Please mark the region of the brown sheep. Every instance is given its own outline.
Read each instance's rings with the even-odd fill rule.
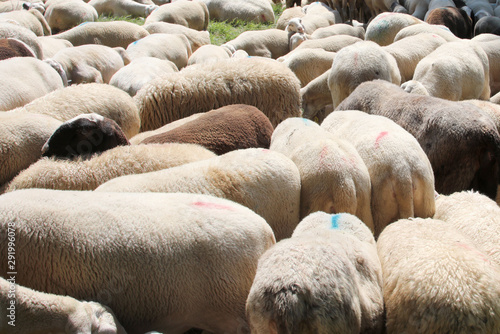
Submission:
[[[270,121],[260,110],[253,106],[241,104],[236,104],[209,111],[195,120],[191,121],[184,125],[168,131],[148,137],[141,142],[141,144],[178,142],[185,143],[199,144],[219,155],[235,150],[254,147],[269,148],[273,127]]]
[[[425,21],[430,24],[441,25],[448,27],[453,34],[460,38],[464,38],[469,39],[473,37],[473,24],[472,20],[464,10],[460,8],[448,6],[446,7],[442,7],[431,10]]]
[[[470,104],[455,102],[433,97],[407,93],[398,86],[382,80],[377,80],[363,83],[356,88],[351,95],[338,106],[335,110],[359,110],[372,114],[381,115],[391,119],[411,133],[417,139],[430,160],[435,176],[435,188],[438,193],[449,194],[458,191],[473,189],[495,199],[499,180],[500,148],[500,136],[493,121],[485,112]]]

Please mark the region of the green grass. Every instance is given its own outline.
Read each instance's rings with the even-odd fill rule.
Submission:
[[[259,30],[275,28],[276,26],[276,22],[285,8],[280,4],[274,4],[272,5],[275,16],[275,23],[261,23],[247,22],[240,20],[236,20],[229,22],[225,21],[221,22],[213,21],[209,21],[208,30],[210,34],[211,43],[215,45],[221,45],[235,38],[244,31],[251,30]],[[144,24],[144,18],[132,18],[131,16],[115,17],[109,17],[101,15],[97,21],[101,22],[114,21],[118,21],[118,20],[131,22],[140,25]]]

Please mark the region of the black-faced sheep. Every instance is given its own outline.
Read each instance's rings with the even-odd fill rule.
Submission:
[[[295,164],[288,158],[280,153],[264,149],[243,149],[229,152],[223,155],[202,161],[186,164],[182,166],[160,170],[156,172],[120,177],[102,184],[96,191],[113,192],[178,192],[207,194],[232,200],[249,208],[264,218],[274,231],[277,240],[290,237],[299,220],[300,208],[300,174]]]
[[[11,112],[27,112],[35,114],[43,114],[64,122],[82,114],[95,113],[114,120],[120,127],[128,138],[135,136],[139,132],[140,124],[140,120],[138,110],[134,100],[128,94],[117,88],[107,84],[89,83],[87,84],[73,85],[56,90],[36,99],[20,108],[13,109]]]
[[[3,320],[0,324],[0,333],[4,334],[49,333],[62,333],[67,332],[105,334],[126,334],[125,331],[109,308],[95,302],[80,301],[68,296],[49,294],[37,291],[15,284],[15,276],[8,275],[4,278],[0,276],[0,307],[6,312],[7,320]]]
[[[487,255],[489,259],[500,267],[500,208],[495,201],[479,193],[470,191],[462,191],[446,196],[441,194],[436,201],[436,210],[434,218],[445,221],[469,238],[476,248]]]
[[[340,138],[336,138],[316,123],[302,118],[288,118],[278,125],[272,135],[270,149],[284,154],[292,160],[298,167],[301,178],[301,219],[314,212],[321,211],[328,213],[350,213],[360,218],[373,232],[374,228],[371,207],[371,184],[368,169],[354,146]]]
[[[42,153],[41,150],[44,144],[55,130],[61,125],[61,122],[49,116],[24,113],[12,113],[0,112],[0,187],[5,183],[11,180],[18,173],[40,158]]]
[[[69,41],[75,46],[90,44],[99,44],[111,47],[121,47],[126,48],[129,44],[146,36],[149,35],[149,32],[137,24],[125,21],[111,21],[107,22],[85,22],[75,27],[68,30],[51,36],[54,38],[64,39]]]
[[[21,172],[5,187],[5,191],[11,191],[28,188],[39,188],[69,190],[94,190],[100,185],[114,178],[126,175],[145,173],[173,167],[195,161],[207,159],[214,157],[214,153],[198,145],[172,143],[170,144],[160,144],[119,146],[85,160],[81,159],[71,160],[65,160],[50,158],[43,158],[33,163],[25,170]]]
[[[497,265],[490,262],[487,256],[473,245],[470,240],[449,224],[440,220],[415,218],[408,220],[404,219],[388,226],[381,234],[377,242],[378,254],[382,265],[387,333],[394,333],[497,333],[500,326],[500,285],[498,279],[500,272]]]
[[[491,198],[495,198],[499,182],[500,144],[500,136],[492,119],[477,107],[470,104],[450,101],[433,97],[407,93],[398,86],[385,81],[378,80],[363,83],[346,99],[335,110],[361,110],[367,113],[388,117],[404,128],[416,138],[427,155],[431,163],[435,178],[435,188],[438,193],[446,194],[469,189],[474,189],[485,194]]]
[[[178,24],[197,30],[207,30],[209,19],[209,12],[205,3],[201,1],[193,1],[181,0],[162,5],[148,16],[145,21],[145,25],[156,22],[165,22]]]
[[[58,127],[47,141],[42,148],[42,156],[72,159],[79,157],[87,158],[94,154],[106,151],[117,146],[126,145],[130,144],[122,130],[116,122],[110,119],[97,114],[82,114],[65,122]]]
[[[382,269],[376,253],[375,241],[371,232],[359,219],[349,214],[330,215],[323,212],[317,212],[308,216],[301,221],[290,238],[281,241],[264,253],[260,259],[254,281],[247,300],[246,311],[252,333],[382,333],[384,329],[384,311],[382,295]]]
[[[219,155],[235,150],[255,147],[256,148],[269,148],[273,127],[268,119],[260,110],[255,107],[247,105],[229,105],[208,112],[194,120],[172,130],[148,137],[141,142],[141,144],[177,142],[182,143],[190,143],[200,145]]]
[[[231,104],[246,104],[255,106],[265,114],[274,126],[286,118],[300,116],[300,82],[290,69],[275,60],[256,58],[244,58],[224,60],[211,64],[192,65],[179,72],[166,75],[158,78],[145,85],[134,97],[138,105],[141,119],[141,131],[153,130],[175,120],[186,117],[195,113],[204,112]]]
[[[5,194],[0,196],[0,257],[7,259],[7,239],[9,224],[15,223],[15,237],[16,251],[16,283],[46,293],[67,295],[78,300],[90,300],[109,306],[128,333],[143,333],[154,330],[162,332],[181,333],[191,328],[198,328],[217,333],[237,333],[238,328],[247,326],[245,315],[245,302],[254,277],[259,257],[276,242],[273,233],[264,219],[249,209],[231,201],[206,195],[194,194],[158,194],[108,193],[28,189]],[[0,263],[0,276],[5,277],[7,271],[7,260]]]
[[[389,224],[399,219],[413,217],[432,217],[435,211],[435,195],[433,171],[429,160],[415,138],[408,132],[400,126],[386,117],[371,115],[355,110],[333,112],[326,117],[321,126],[337,137],[348,141],[354,145],[365,164],[370,175],[372,193],[371,198],[371,206],[376,237]]]

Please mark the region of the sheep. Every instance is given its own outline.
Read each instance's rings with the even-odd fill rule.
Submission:
[[[464,103],[469,103],[474,105],[478,107],[483,111],[489,115],[493,121],[499,133],[500,133],[500,106],[497,104],[490,101],[478,100],[464,100],[459,102]]]
[[[112,21],[108,22],[85,22],[75,27],[68,30],[51,36],[54,38],[65,39],[72,43],[72,45],[77,46],[88,44],[100,44],[112,47],[121,47],[125,48],[131,43],[149,35],[149,32],[137,24],[125,21]]]
[[[448,42],[461,40],[456,36],[446,27],[442,25],[432,25],[424,22],[421,24],[416,24],[408,26],[402,29],[398,32],[394,38],[394,42],[398,41],[406,37],[407,37],[422,33],[430,33],[438,35],[445,39]]]
[[[200,1],[193,1],[182,0],[162,5],[148,16],[145,21],[145,25],[156,22],[166,22],[178,24],[197,30],[207,30],[209,19],[209,12],[205,3]]]
[[[479,45],[485,52],[488,58],[489,68],[489,77],[490,95],[492,96],[500,92],[500,37],[496,37],[487,41],[486,40],[482,41],[476,38],[473,38],[472,41]]]
[[[374,228],[370,204],[371,198],[371,186],[369,172],[361,157],[353,146],[348,142],[333,136],[314,122],[301,118],[288,118],[278,125],[272,135],[270,149],[284,154],[292,160],[298,167],[301,178],[301,210],[300,218],[304,218],[312,212],[321,211],[328,213],[336,213],[345,212],[358,216],[373,232]]]
[[[68,30],[77,26],[83,22],[92,22],[97,21],[99,15],[95,8],[88,3],[81,0],[73,0],[69,1],[51,1],[47,6],[45,17],[54,35],[55,34]]]
[[[419,61],[432,52],[438,47],[448,42],[439,35],[428,33],[420,33],[422,34],[413,35],[394,42],[382,48],[394,57],[397,63],[400,75],[401,75],[401,83],[411,80],[413,77],[415,69]]]
[[[177,24],[165,22],[155,22],[142,26],[151,34],[158,33],[179,34],[183,34],[187,37],[190,42],[192,52],[194,52],[203,45],[211,44],[210,39],[210,35],[208,31],[200,31],[193,29]]]
[[[489,260],[500,267],[500,208],[495,201],[480,193],[471,191],[462,191],[446,196],[441,194],[436,201],[436,211],[433,219],[442,220],[453,226],[461,233],[470,238],[474,246],[480,251],[486,254]]]
[[[154,5],[148,5],[136,2],[132,0],[92,0],[87,3],[94,7],[99,15],[116,16],[118,17],[123,16],[140,17],[145,18],[151,14],[155,10],[160,6]]]
[[[22,106],[37,98],[57,89],[65,87],[63,79],[57,71],[48,63],[33,57],[14,57],[0,61],[0,73],[2,73],[0,80],[0,111],[5,111]]]
[[[236,104],[222,107],[208,112],[194,120],[172,130],[150,136],[141,141],[142,144],[175,142],[199,144],[219,155],[238,149],[250,148],[254,147],[269,148],[273,127],[267,117],[258,108],[248,105]]]
[[[64,160],[53,158],[43,158],[35,162],[12,179],[5,188],[5,192],[29,188],[40,188],[66,190],[94,190],[100,185],[114,178],[126,175],[145,173],[173,167],[187,163],[214,157],[214,153],[198,145],[190,144],[171,143],[167,144],[158,144],[140,145],[118,146],[86,160],[80,158],[73,160]]]
[[[317,118],[318,124],[324,119],[320,119],[320,117],[327,106],[332,105],[332,96],[328,84],[328,78],[332,69],[329,69],[321,75],[312,80],[305,86],[300,89],[300,94],[302,102],[303,117],[309,119],[313,119]]]
[[[256,275],[247,299],[246,311],[251,333],[382,333],[384,329],[384,314],[382,286],[382,269],[376,253],[376,248],[373,236],[367,227],[355,217],[345,213],[332,215],[317,211],[303,219],[298,225],[290,239],[282,240],[265,252],[259,260]]]
[[[431,96],[455,101],[469,99],[476,99],[489,100],[490,96],[489,75],[489,64],[488,57],[484,50],[474,42],[467,40],[463,40],[458,42],[449,42],[440,46],[420,61],[415,68],[413,80],[417,82],[410,85],[403,84],[401,87],[411,94],[414,85],[421,86]]]
[[[495,16],[485,16],[478,20],[474,26],[473,36],[478,36],[487,33],[498,35],[500,35],[500,28],[499,30],[500,22],[500,17],[498,17],[496,13]],[[498,6],[495,8],[495,12],[499,12]]]
[[[253,105],[263,112],[269,119],[273,127],[288,117],[300,116],[300,82],[290,69],[277,61],[259,58],[226,59],[212,64],[191,65],[178,73],[168,74],[152,81],[146,85],[136,94],[134,98],[138,106],[141,119],[141,131],[153,130],[175,120],[200,112],[204,112],[234,103]],[[198,84],[203,81],[203,85]]]
[[[231,51],[227,48],[221,46],[208,44],[202,46],[198,49],[189,57],[187,65],[199,64],[216,62],[222,59],[229,59],[232,55]]]
[[[42,156],[47,157],[53,156],[59,158],[73,159],[80,156],[87,157],[97,152],[102,152],[117,146],[130,144],[123,132],[116,122],[110,119],[97,114],[82,114],[65,122],[58,127],[47,141],[42,148]]]
[[[186,36],[182,34],[174,34],[156,33],[145,37],[130,44],[126,49],[127,53],[131,60],[140,58],[141,57],[156,57],[156,58],[169,60],[176,64],[177,68],[180,69],[187,66],[188,60],[192,53],[190,43]]]
[[[336,24],[326,27],[319,28],[314,31],[311,35],[311,39],[317,39],[324,38],[335,35],[348,35],[360,38],[360,39],[364,40],[365,36],[365,29],[361,26],[353,26],[348,24],[342,23],[336,23]]]
[[[36,9],[31,9],[27,10],[21,9],[23,10],[17,10],[0,14],[0,22],[15,22],[20,25],[27,28],[32,31],[38,36],[46,36],[51,34],[51,28],[48,23],[45,19],[43,14]]]
[[[323,2],[316,1],[302,8],[305,14],[306,15],[300,18],[301,22],[305,29],[305,33],[311,34],[319,28],[326,27],[342,22],[341,16],[338,10],[333,9]]]
[[[247,326],[245,318],[245,303],[256,269],[259,256],[276,242],[273,233],[264,219],[247,208],[228,200],[200,194],[157,194],[107,193],[37,189],[25,189],[2,195],[0,203],[0,237],[6,239],[8,223],[16,222],[16,247],[25,251],[16,253],[17,283],[32,289],[54,294],[65,294],[79,300],[90,300],[107,305],[128,333],[142,333],[153,330],[174,333],[182,333],[193,327],[217,333],[236,333],[239,326]],[[0,255],[7,259],[7,243],[1,242]],[[6,260],[0,267],[1,273],[6,272]]]
[[[0,38],[15,38],[20,40],[25,43],[34,51],[36,58],[40,59],[44,59],[42,47],[38,41],[36,34],[27,28],[21,26],[13,23],[8,23],[2,22],[4,23],[0,23]]]
[[[495,198],[499,182],[498,173],[500,158],[500,136],[492,119],[479,108],[467,103],[460,103],[428,96],[409,94],[396,85],[380,80],[366,82],[357,87],[353,93],[336,108],[336,110],[360,110],[370,114],[380,115],[390,118],[411,133],[418,141],[428,157],[431,163],[435,178],[435,188],[438,193],[446,195],[459,191],[473,189],[485,194],[491,198]]]
[[[38,1],[28,2],[20,0],[10,0],[8,1],[4,1],[0,2],[0,13],[7,12],[29,8],[35,8],[39,10],[42,14],[45,10],[44,4],[42,1]]]
[[[0,125],[1,129],[0,134],[0,163],[0,187],[9,181],[21,171],[40,158],[42,153],[41,150],[44,144],[55,130],[61,123],[61,122],[48,116],[25,113],[10,113],[0,112]]]
[[[413,25],[425,23],[423,21],[411,15],[402,13],[392,13],[383,12],[385,13],[378,14],[367,26],[365,34],[365,40],[371,41],[375,42],[381,46],[385,46],[392,43],[397,33],[404,28]]]
[[[326,51],[322,49],[310,49],[304,48],[290,53],[277,59],[280,61],[292,70],[299,79],[301,83],[301,87],[305,87],[311,81],[327,71],[331,68],[333,60],[334,60],[336,53]]]
[[[111,180],[99,186],[95,191],[110,192],[177,192],[209,194],[234,201],[248,207],[264,218],[273,230],[277,240],[290,237],[299,220],[300,208],[300,174],[295,164],[288,158],[280,153],[259,148],[248,148],[229,152],[213,158],[187,164],[181,166],[138,175],[128,175]],[[273,197],[273,201],[268,200]]]
[[[448,6],[449,7],[442,7],[434,9],[429,12],[425,21],[430,24],[435,24],[447,26],[453,34],[460,38],[466,39],[465,38],[469,39],[473,37],[473,24],[472,20],[468,15],[466,11],[460,8]]]
[[[495,15],[492,5],[486,0],[468,0],[466,1],[465,2],[467,7],[471,10],[473,18],[473,23],[477,23],[481,18]]]
[[[108,83],[113,75],[121,68],[130,62],[125,50],[120,47],[112,48],[104,45],[90,44],[61,49],[51,59],[61,65],[67,76],[68,80],[71,84],[88,83],[92,82],[101,83]]]
[[[319,39],[308,39],[302,42],[297,46],[291,49],[294,51],[302,49],[311,48],[319,48],[331,52],[338,52],[342,49],[346,47],[357,43],[362,41],[360,38],[348,35],[336,35],[328,37]]]
[[[336,55],[333,61],[330,73],[328,77],[328,84],[332,97],[333,107],[338,106],[357,86],[363,82],[378,79],[385,80],[393,83],[399,85],[401,84],[401,77],[396,59],[388,52],[376,43],[371,41],[362,41],[346,47],[340,50]]]
[[[405,1],[403,0],[401,2],[393,0],[370,0],[364,2],[365,6],[360,6],[360,11],[362,15],[365,19],[364,22],[370,22],[382,13],[389,12],[400,14],[408,14],[408,10],[407,10],[405,5]],[[357,2],[358,5],[363,5],[361,4]]]
[[[222,21],[226,21],[230,22],[237,19],[248,22],[263,23],[274,23],[275,17],[270,1],[266,0],[233,0],[229,1],[221,0],[199,0],[206,5],[209,13],[210,20]]]
[[[276,23],[276,28],[281,30],[285,30],[287,25],[288,25],[289,20],[293,18],[300,18],[304,16],[305,16],[305,14],[301,6],[297,6],[295,7],[285,8],[279,17]]]
[[[63,122],[85,113],[95,113],[114,120],[120,127],[128,139],[134,136],[139,132],[140,124],[139,112],[134,100],[128,94],[117,88],[107,84],[90,83],[69,86],[56,90],[36,99],[22,107],[10,110],[10,112],[26,112],[36,114],[43,114],[54,118]]]
[[[439,220],[418,218],[409,220],[403,219],[387,227],[380,236],[377,242],[378,255],[382,266],[387,333],[496,333],[500,327],[500,287],[498,281],[500,270],[488,259],[487,255],[475,248],[472,242],[450,224]]]
[[[44,59],[52,58],[59,50],[70,47],[74,47],[73,46],[69,41],[62,39],[56,39],[51,37],[53,36],[38,36],[37,39],[42,51]]]
[[[156,78],[165,74],[177,72],[179,71],[177,65],[169,60],[156,58],[157,57],[140,57],[133,60],[127,65],[119,69],[111,78],[109,84],[123,90],[133,97],[143,86],[155,78]]]
[[[290,52],[289,41],[289,33],[278,29],[265,29],[263,30],[251,30],[243,32],[234,39],[227,42],[221,45],[222,47],[226,47],[233,53],[237,50],[244,50],[251,56],[257,56],[275,59],[285,55]]]
[[[333,134],[338,138],[342,138],[352,143],[365,163],[370,176],[372,193],[371,200],[371,206],[375,234],[376,238],[386,226],[398,219],[412,217],[432,217],[435,211],[435,194],[433,170],[428,158],[418,142],[410,133],[388,118],[375,115],[371,115],[355,110],[344,110],[330,113],[321,124],[321,127]]]
[[[15,276],[6,279],[0,276],[0,307],[6,312],[7,320],[4,319],[0,325],[0,333],[21,334],[39,332],[53,333],[58,332],[62,333],[67,331],[83,333],[110,334],[127,334],[117,320],[110,308],[95,302],[79,301],[68,296],[49,294],[37,291],[15,284]]]
[[[25,43],[18,39],[14,38],[0,38],[0,60],[16,57],[36,57],[32,49]]]

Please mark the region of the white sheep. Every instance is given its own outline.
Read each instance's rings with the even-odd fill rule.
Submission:
[[[225,59],[211,64],[190,65],[178,73],[168,74],[153,80],[142,88],[134,97],[138,106],[141,119],[141,131],[153,130],[175,120],[197,113],[207,111],[231,104],[247,104],[255,106],[265,114],[274,126],[288,117],[300,116],[300,82],[290,69],[284,65],[274,60],[262,58]],[[203,85],[198,84],[203,81]]]
[[[145,173],[173,167],[191,162],[210,158],[216,155],[199,145],[189,144],[169,143],[171,144],[158,144],[119,146],[94,156],[87,160],[82,159],[68,160],[49,158],[44,158],[34,163],[14,178],[5,189],[7,192],[27,188],[39,188],[69,190],[94,190],[100,185],[114,178],[126,175]]]
[[[324,3],[322,2],[316,1],[303,7],[303,10],[305,14],[304,16],[300,18],[301,22],[305,29],[305,33],[311,34],[319,28],[326,27],[342,22],[340,14],[337,10],[334,10]]]
[[[363,41],[360,38],[348,35],[333,35],[333,36],[317,39],[307,39],[302,42],[296,47],[292,48],[295,51],[304,48],[320,48],[332,52],[338,52],[343,48],[356,43]],[[298,33],[291,37],[300,36]]]
[[[263,254],[259,261],[255,278],[247,300],[246,311],[252,333],[381,333],[384,329],[384,310],[382,288],[382,269],[376,253],[375,241],[371,232],[358,218],[346,213],[332,215],[317,211],[303,219],[298,225],[290,239],[282,240]]]
[[[183,26],[179,24],[164,22],[156,22],[152,23],[146,24],[142,27],[151,34],[157,33],[178,34],[184,34],[189,40],[191,45],[191,49],[193,52],[203,45],[211,44],[210,37],[210,33],[207,31],[200,31]]]
[[[27,7],[31,8],[35,8],[37,9],[43,14],[45,10],[45,6],[43,2],[44,1],[34,0],[36,1],[29,2],[22,0],[12,0],[8,1],[4,1],[0,2],[0,13],[13,11],[18,10],[26,9]]]
[[[207,30],[209,19],[209,12],[205,3],[200,1],[193,1],[181,0],[162,5],[148,16],[145,21],[145,25],[156,22],[166,22],[178,24],[197,30]]]
[[[125,91],[131,96],[135,96],[138,91],[146,84],[158,77],[170,73],[178,72],[177,66],[169,60],[156,58],[157,57],[140,57],[133,60],[127,65],[119,69],[111,78],[109,84]]]
[[[399,219],[413,217],[432,217],[435,211],[434,184],[434,174],[429,160],[417,140],[409,133],[393,121],[383,116],[371,115],[354,110],[336,111],[326,117],[321,126],[337,137],[342,138],[352,143],[367,166],[370,176],[372,188],[371,205],[376,237],[389,224]]]
[[[47,7],[45,13],[45,17],[51,29],[53,34],[68,30],[75,27],[84,22],[93,22],[97,21],[99,15],[93,6],[81,0],[63,0],[53,1],[47,2]]]
[[[80,301],[68,296],[49,294],[33,290],[22,286],[15,283],[15,276],[6,275],[5,279],[0,276],[0,306],[5,313],[6,317],[0,325],[0,334],[22,334],[38,332],[61,333],[68,331],[82,333],[109,334],[126,334],[113,313],[109,308],[96,302]]]
[[[335,57],[336,53],[323,50],[324,49],[312,49],[304,48],[290,53],[277,59],[280,61],[292,70],[299,79],[301,83],[301,87],[305,87],[311,81],[327,71],[331,68],[333,60]]]
[[[292,7],[284,9],[283,11],[276,22],[276,28],[278,29],[285,30],[287,25],[288,25],[289,20],[293,18],[299,18],[305,16],[305,14],[301,6],[294,6],[296,7]]]
[[[403,219],[388,226],[381,234],[377,242],[378,254],[382,265],[387,333],[497,333],[500,326],[500,285],[498,279],[500,272],[498,266],[489,261],[487,255],[476,248],[471,241],[450,224],[440,220],[415,218],[407,220]]]
[[[361,26],[353,26],[348,24],[342,23],[337,23],[330,26],[316,29],[311,35],[311,39],[318,39],[327,37],[335,35],[348,35],[360,38],[360,39],[364,40],[365,36],[365,29]]]
[[[0,235],[6,236],[9,225],[15,222],[15,241],[17,249],[16,258],[17,281],[21,285],[47,293],[65,294],[79,300],[91,300],[109,306],[128,333],[142,333],[153,330],[174,333],[182,333],[193,327],[217,333],[237,333],[238,328],[246,327],[245,302],[254,277],[259,257],[276,242],[273,233],[264,219],[249,209],[231,201],[206,195],[177,193],[167,194],[106,193],[36,189],[26,189],[2,195],[0,203]],[[0,250],[1,257],[7,259],[7,243],[2,243]],[[0,270],[6,272],[7,261],[3,261]]]
[[[490,95],[492,96],[500,92],[500,36],[494,35],[497,37],[488,41],[481,41],[478,39],[473,38],[472,41],[476,42],[485,52],[488,58],[489,66],[489,75]],[[478,35],[480,36],[484,34]]]
[[[448,27],[443,25],[439,25],[429,24],[425,22],[420,23],[422,24],[416,24],[405,27],[396,34],[394,38],[394,42],[398,41],[404,38],[422,33],[430,33],[438,35],[445,39],[448,42],[457,41],[461,40],[451,32]]]
[[[488,56],[482,48],[477,44],[468,40],[464,40],[457,42],[449,42],[440,46],[431,53],[419,61],[415,69],[413,80],[401,86],[407,92],[412,93],[414,86],[420,87],[431,96],[454,101],[469,99],[476,99],[489,100],[490,96],[489,76],[490,78]]]
[[[399,85],[401,84],[401,77],[396,59],[389,53],[376,43],[371,41],[362,41],[346,47],[342,49],[337,53],[333,62],[328,80],[328,84],[332,97],[333,105],[335,109],[357,86],[363,82],[377,79],[381,79]]]
[[[145,18],[151,14],[155,10],[160,6],[154,5],[148,5],[144,4],[131,0],[91,0],[87,3],[94,7],[99,15],[116,16],[118,17],[123,16],[140,17]]]
[[[230,22],[234,20],[240,20],[248,22],[265,23],[274,23],[275,17],[271,2],[267,0],[233,0],[229,1],[225,0],[199,0],[204,3],[205,3],[208,9],[210,20],[222,21],[226,21]]]
[[[395,58],[401,77],[401,83],[411,80],[418,62],[437,48],[447,42],[446,40],[438,35],[429,33],[421,33],[416,35],[410,36],[394,42],[382,48]]]
[[[125,48],[131,43],[149,35],[149,32],[137,24],[125,21],[110,21],[108,22],[85,22],[75,27],[68,30],[51,36],[54,38],[64,39],[69,41],[75,46],[90,44],[99,44],[111,47],[121,47]]]
[[[411,15],[403,13],[383,12],[371,20],[366,29],[365,36],[365,40],[372,41],[382,46],[388,45],[392,43],[397,33],[404,28],[412,25],[425,23],[423,21]]]
[[[95,113],[114,120],[120,127],[128,138],[135,136],[139,132],[140,124],[139,114],[134,100],[128,94],[117,88],[107,84],[91,83],[85,84],[73,85],[56,90],[36,99],[20,108],[13,109],[9,112],[27,112],[35,114],[43,114],[64,122],[81,114],[91,113]]]
[[[290,237],[299,220],[300,208],[300,177],[298,169],[292,161],[280,153],[263,149],[252,148],[232,151],[217,157],[155,172],[121,177],[107,182],[98,187],[95,191],[112,192],[177,192],[202,193],[224,198],[237,202],[251,209],[264,218],[274,231],[277,240]],[[273,197],[273,201],[268,200]]]
[[[37,160],[42,156],[41,150],[44,144],[56,129],[60,126],[62,122],[48,116],[25,113],[10,113],[0,112],[0,125],[1,129],[0,134],[0,161],[2,161],[0,172],[0,187],[4,184],[9,181],[21,171]]]
[[[175,34],[155,33],[145,37],[130,44],[126,49],[127,53],[131,60],[137,59],[141,57],[156,57],[156,58],[169,60],[176,64],[177,68],[180,69],[187,66],[188,60],[192,53],[190,42],[184,34]]]
[[[115,72],[130,62],[125,49],[118,47],[112,48],[104,45],[92,44],[84,45],[61,49],[50,59],[61,65],[65,72],[68,80],[71,84],[88,83],[92,82],[103,83],[108,83]]]
[[[51,28],[48,23],[45,19],[43,14],[36,9],[30,9],[28,10],[22,9],[4,13],[0,13],[0,22],[14,22],[22,26],[27,28],[32,31],[38,36],[46,36],[51,34]]]
[[[33,100],[57,89],[63,88],[66,84],[58,71],[47,62],[31,57],[14,57],[0,61],[0,73],[3,73],[0,77],[0,110],[5,111],[25,105]]]
[[[288,118],[279,124],[275,129],[272,135],[270,149],[284,154],[292,160],[298,167],[301,179],[301,199],[300,203],[302,219],[313,212],[320,211],[328,213],[350,213],[360,218],[373,232],[374,228],[372,214],[370,205],[371,201],[371,185],[369,172],[361,157],[353,146],[348,142],[335,137],[314,122],[301,118]]]
[[[204,45],[191,54],[188,60],[188,65],[207,63],[216,62],[222,59],[229,59],[232,55],[231,51],[227,48],[221,46],[209,44],[210,45]]]
[[[51,36],[38,36],[37,40],[42,50],[44,59],[47,59],[53,57],[59,50],[70,47],[74,47],[73,46],[69,41],[62,39],[58,39],[54,38]]]
[[[332,96],[328,84],[328,79],[330,75],[331,69],[330,69],[325,72],[311,81],[305,86],[300,89],[300,94],[302,102],[303,118],[314,119],[318,116],[318,124],[323,120],[319,118],[320,116],[328,106],[332,105],[333,107]]]
[[[291,35],[287,32],[279,29],[265,29],[263,30],[251,30],[245,31],[240,34],[234,39],[222,44],[222,47],[226,47],[233,53],[238,50],[244,50],[251,56],[257,56],[275,59],[285,55],[290,51],[289,44],[289,37]]]
[[[35,54],[38,59],[44,59],[42,47],[38,40],[38,36],[32,31],[27,28],[21,26],[17,24],[4,22],[0,24],[0,38],[15,38],[25,43],[33,50]]]
[[[500,208],[495,201],[480,193],[471,191],[464,191],[460,192],[456,192],[450,195],[440,195],[436,201],[436,211],[433,218],[445,221],[454,227],[463,234],[468,237],[476,248],[487,255],[490,261],[497,264],[500,269]]]

